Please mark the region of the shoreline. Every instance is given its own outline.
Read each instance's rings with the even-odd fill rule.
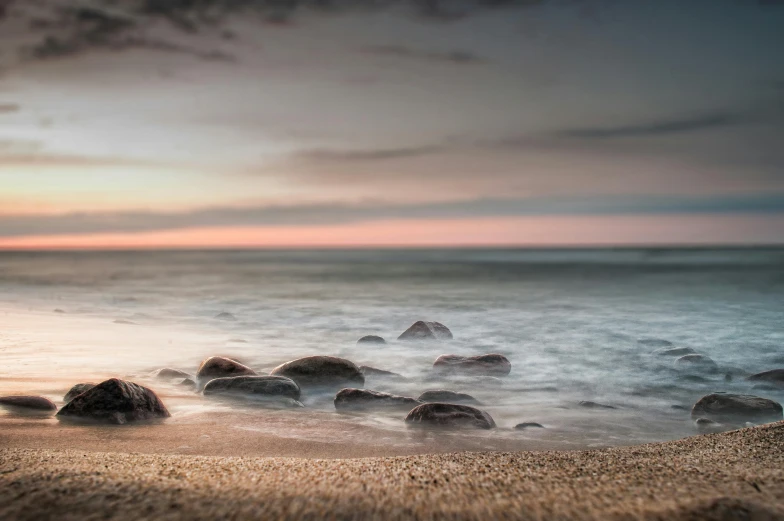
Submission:
[[[114,516],[124,519],[262,519],[495,519],[579,519],[772,520],[784,517],[784,421],[720,434],[701,435],[669,442],[587,451],[466,452],[378,458],[339,459],[231,457],[140,454],[70,450],[0,448],[0,518],[20,520],[101,518]]]

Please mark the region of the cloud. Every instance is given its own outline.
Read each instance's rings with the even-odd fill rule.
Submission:
[[[611,127],[589,127],[566,129],[555,132],[555,136],[561,138],[595,140],[623,138],[654,137],[693,132],[737,125],[745,122],[744,118],[732,113],[718,113],[702,116],[679,119],[668,119]]]
[[[361,52],[376,55],[395,58],[409,59],[428,62],[439,62],[463,65],[477,64],[486,62],[486,60],[470,52],[457,50],[447,52],[422,50],[398,45],[372,45],[361,48]]]
[[[639,196],[613,197],[574,197],[526,199],[481,199],[435,203],[407,204],[393,204],[380,202],[357,204],[330,204],[252,207],[218,207],[176,213],[158,212],[127,212],[73,213],[61,215],[0,215],[0,237],[104,233],[109,232],[124,233],[205,227],[244,226],[295,226],[355,223],[390,219],[436,219],[546,215],[616,215],[645,214],[654,215],[679,213],[692,214],[717,213],[784,213],[784,194],[758,194],[753,195],[710,197],[661,197]]]

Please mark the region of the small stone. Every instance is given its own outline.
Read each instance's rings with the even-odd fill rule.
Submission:
[[[532,422],[526,422],[518,424],[513,427],[517,430],[525,430],[531,428],[544,428],[544,426],[538,423]]]
[[[484,375],[489,376],[505,376],[509,374],[511,370],[511,364],[507,358],[500,354],[486,354],[482,355],[469,357],[457,355],[442,355],[437,358],[433,365],[434,369],[442,373],[457,374]]]
[[[616,407],[614,406],[599,403],[591,401],[579,401],[578,405],[585,408],[594,409],[616,409]]]
[[[257,373],[250,368],[235,360],[220,356],[213,356],[203,361],[200,366],[196,375],[199,379],[203,380],[215,378],[237,376],[251,376]]]
[[[640,339],[638,341],[639,344],[647,347],[668,348],[673,346],[673,343],[667,340],[655,338],[646,338]]]
[[[695,424],[698,430],[702,433],[714,433],[721,432],[728,429],[721,424],[709,419],[705,418],[698,418],[695,420]]]
[[[382,337],[374,335],[367,335],[360,338],[357,342],[357,344],[386,344],[386,341]]]
[[[442,389],[435,389],[433,390],[427,390],[420,395],[417,400],[424,403],[470,403],[476,405],[480,405],[480,402],[471,395]]]
[[[334,399],[334,405],[336,409],[341,410],[400,409],[408,411],[422,403],[412,398],[394,395],[389,393],[375,391],[363,389],[347,388],[339,391]]]
[[[227,321],[237,321],[236,317],[232,314],[227,312],[221,312],[214,317],[215,319]]]
[[[116,324],[129,325],[138,325],[138,324],[132,321],[124,319],[117,319],[112,322]]]
[[[418,406],[410,411],[405,420],[407,424],[412,425],[437,427],[493,429],[496,425],[490,414],[475,408],[466,405],[439,403],[428,403]]]
[[[438,322],[433,322],[417,321],[398,337],[398,340],[450,339],[454,338],[451,332],[446,326]]]

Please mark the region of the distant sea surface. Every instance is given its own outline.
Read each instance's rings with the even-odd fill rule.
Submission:
[[[202,358],[216,354],[235,356],[261,372],[303,355],[328,354],[405,375],[408,382],[367,381],[366,386],[416,397],[425,389],[444,386],[476,396],[500,426],[495,436],[530,436],[511,429],[519,421],[541,422],[548,428],[539,436],[591,446],[657,441],[696,434],[687,409],[701,396],[713,391],[745,392],[784,401],[782,391],[754,389],[744,376],[760,371],[784,367],[784,248],[748,249],[621,249],[571,250],[477,249],[97,252],[2,252],[0,263],[0,395],[14,386],[60,397],[59,383],[121,375],[154,386],[147,373],[166,365],[194,372]],[[470,355],[502,352],[512,363],[512,373],[500,381],[458,380],[434,384],[428,375],[436,356],[447,353]],[[692,348],[716,361],[720,371],[708,374],[678,368],[674,359],[652,353],[665,342]],[[404,342],[396,339],[415,320],[437,320],[452,329],[453,342]],[[380,414],[340,417],[329,401],[312,401],[305,406],[344,422],[361,422],[392,431],[406,429],[401,418]],[[176,401],[188,391],[166,387],[175,415],[203,413],[213,407],[207,399]],[[386,338],[388,345],[357,345],[357,339],[370,333]],[[584,400],[610,405],[616,409],[587,409],[577,404]],[[216,319],[220,313],[230,313],[236,320]]]

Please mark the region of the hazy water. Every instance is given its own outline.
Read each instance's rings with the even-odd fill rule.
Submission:
[[[698,250],[439,250],[218,252],[0,253],[0,380],[71,381],[120,374],[144,380],[147,371],[164,365],[194,371],[202,358],[215,353],[236,356],[258,370],[268,370],[286,360],[313,354],[332,354],[411,377],[410,382],[398,383],[368,379],[366,387],[414,396],[429,388],[447,387],[475,395],[501,427],[493,436],[536,436],[601,445],[670,439],[695,433],[686,411],[672,409],[673,405],[691,406],[701,395],[716,390],[751,391],[742,375],[784,366],[784,250],[780,249]],[[442,353],[475,354],[502,353],[512,361],[512,373],[500,382],[454,381],[439,384],[426,380],[433,360]],[[674,369],[673,360],[650,354],[656,349],[639,343],[639,339],[664,339],[712,357],[722,369],[717,375],[690,375]],[[454,342],[413,343],[397,342],[397,336],[417,319],[441,321],[453,330]],[[405,428],[400,417],[385,415],[338,416],[329,401],[305,401],[311,409],[347,422],[363,422],[392,430]],[[521,421],[537,421],[549,427],[544,434],[519,433],[509,429]],[[390,343],[385,346],[355,345],[364,334],[380,334]],[[576,405],[584,399],[617,406],[617,410],[586,410]],[[174,411],[205,410],[214,405],[207,400],[180,406],[174,398]],[[754,393],[784,402],[784,393],[753,389]],[[221,311],[235,315],[236,322],[215,319]],[[171,387],[165,393],[175,396],[188,392]]]

